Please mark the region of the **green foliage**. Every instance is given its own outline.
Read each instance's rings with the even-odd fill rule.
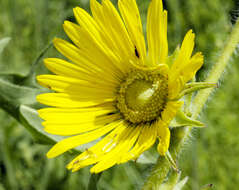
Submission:
[[[7,37],[0,40],[0,55],[4,49],[9,42],[10,40],[11,39]]]
[[[21,0],[1,0],[0,5],[0,41],[0,82],[0,98],[0,105],[6,112],[0,111],[0,190],[16,189],[61,189],[87,189],[88,183],[90,179],[89,168],[83,169],[76,173],[72,173],[66,170],[65,166],[71,159],[73,155],[67,154],[53,160],[47,160],[44,155],[50,147],[41,145],[35,142],[48,144],[58,141],[60,137],[47,134],[43,131],[35,109],[42,107],[35,100],[35,95],[45,91],[32,81],[34,75],[31,69],[32,63],[36,63],[33,68],[37,74],[47,72],[42,63],[41,59],[35,59],[46,45],[50,43],[55,36],[66,38],[63,32],[62,24],[65,19],[74,21],[72,8],[79,5],[89,11],[89,2],[85,0],[72,0],[68,1],[48,0],[35,1]],[[231,66],[223,81],[208,105],[201,119],[206,124],[207,128],[195,129],[191,141],[180,160],[180,165],[183,177],[189,176],[187,185],[182,189],[189,190],[198,190],[213,182],[215,189],[221,190],[228,189],[235,189],[239,186],[238,163],[239,159],[238,138],[239,105],[237,89],[239,80],[239,72],[238,61],[235,57],[231,62]],[[169,12],[169,18],[168,35],[170,51],[172,53],[176,47],[182,40],[185,33],[192,28],[196,34],[196,51],[202,51],[205,56],[206,63],[197,77],[202,80],[219,54],[231,29],[229,13],[233,8],[233,0],[208,0],[204,1],[196,0],[167,0],[165,4]],[[141,187],[155,159],[149,152],[138,160],[141,164],[132,162],[112,168],[103,173],[98,184],[98,188],[103,190],[120,189],[137,189]],[[144,29],[146,28],[146,14],[149,1],[137,0],[141,12]],[[57,57],[61,56],[51,47],[44,55],[44,57]],[[179,182],[177,188],[181,189],[180,185],[186,183],[186,179]],[[90,180],[98,180],[93,175]],[[12,38],[9,42],[9,38],[1,39],[8,36]]]

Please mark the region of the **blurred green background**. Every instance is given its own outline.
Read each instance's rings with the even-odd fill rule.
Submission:
[[[211,189],[224,190],[237,190],[239,186],[239,151],[238,140],[239,128],[238,124],[239,120],[239,71],[238,56],[233,56],[223,78],[220,82],[220,88],[216,90],[200,117],[207,127],[203,129],[195,129],[181,156],[179,165],[183,176],[190,176],[184,190],[199,190],[209,183],[215,186]],[[12,37],[10,42],[0,58],[0,73],[17,73],[21,75],[26,75],[34,61],[41,51],[56,36],[66,38],[62,28],[63,20],[74,20],[72,8],[78,5],[89,11],[89,0],[83,0],[32,0],[0,0],[0,39],[4,37]],[[67,154],[52,160],[47,160],[45,155],[51,146],[40,145],[35,142],[27,130],[5,112],[0,109],[0,190],[16,190],[20,189],[29,190],[43,190],[47,189],[66,190],[85,190],[89,180],[89,168],[83,169],[76,173],[71,173],[65,169],[65,165],[71,160],[72,156]],[[181,42],[186,31],[192,28],[196,34],[196,51],[202,51],[205,56],[205,64],[198,74],[198,80],[203,80],[211,66],[216,62],[239,13],[239,7],[236,0],[165,0],[164,4],[169,13],[168,35],[170,52]],[[150,171],[150,166],[131,163],[117,166],[104,172],[98,185],[100,190],[139,189]],[[146,13],[149,0],[137,0],[145,27],[146,21]],[[52,47],[45,55],[45,57],[60,56]]]

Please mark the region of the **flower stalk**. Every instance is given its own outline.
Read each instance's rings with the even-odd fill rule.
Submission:
[[[210,83],[218,83],[227,65],[239,42],[239,22],[238,20],[232,31],[228,41],[223,50],[221,56],[219,56],[218,60],[209,73],[208,77],[206,78],[205,82]],[[145,190],[152,190],[154,189],[166,181],[166,177],[168,174],[172,166],[167,161],[167,159],[163,157],[159,157],[159,158],[155,166],[147,180],[142,189]],[[176,128],[173,130],[171,146],[169,151],[171,152],[173,159],[177,158],[184,143],[188,140],[192,127],[184,127],[182,128]],[[212,92],[213,92],[213,88],[208,88],[199,91],[192,102],[193,107],[192,112],[192,119],[196,119],[199,115]],[[170,180],[170,176],[168,180]]]

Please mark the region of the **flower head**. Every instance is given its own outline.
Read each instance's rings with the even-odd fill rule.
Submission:
[[[118,5],[121,16],[109,0],[102,0],[101,4],[95,0],[90,0],[92,16],[82,9],[77,7],[74,12],[78,25],[65,20],[63,27],[65,31],[75,45],[61,39],[54,39],[54,44],[57,50],[70,61],[54,58],[45,59],[44,64],[56,75],[41,75],[37,77],[38,83],[56,92],[42,94],[37,97],[38,102],[51,107],[39,110],[40,117],[44,119],[43,126],[48,133],[65,136],[71,136],[55,144],[47,154],[50,159],[76,147],[94,141],[94,145],[75,158],[67,167],[75,172],[84,166],[93,165],[90,172],[97,173],[118,164],[137,159],[144,151],[148,149],[158,140],[158,153],[164,156],[168,150],[170,142],[170,133],[169,124],[183,104],[179,99],[186,83],[193,78],[196,72],[203,65],[203,57],[200,52],[191,57],[194,46],[194,35],[191,30],[186,35],[180,49],[176,50],[173,56],[168,57],[167,27],[167,11],[163,7],[161,0],[152,0],[149,7],[147,19],[147,30],[148,52],[146,46],[139,12],[135,0],[119,0]]]

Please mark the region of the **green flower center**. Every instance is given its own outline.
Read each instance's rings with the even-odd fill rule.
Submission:
[[[117,97],[117,107],[124,118],[128,121],[132,123],[143,123],[152,121],[160,117],[166,103],[168,94],[168,81],[167,76],[163,75],[158,72],[154,71],[146,71],[137,69],[132,71],[121,85]]]

